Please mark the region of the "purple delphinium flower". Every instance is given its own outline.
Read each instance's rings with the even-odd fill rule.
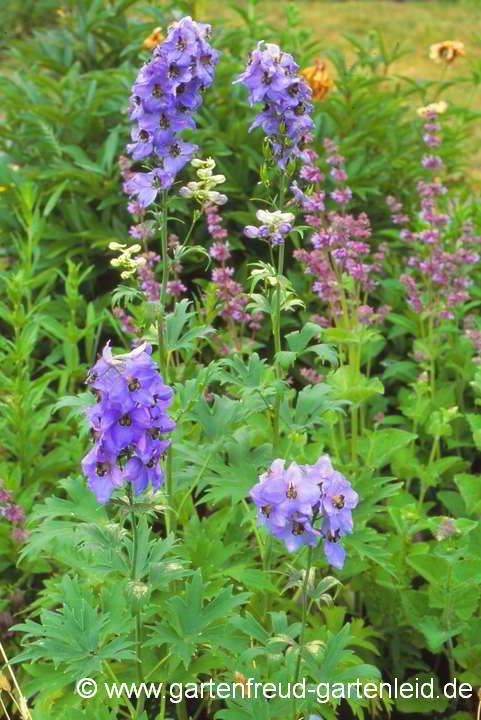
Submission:
[[[251,52],[246,70],[234,83],[242,83],[249,89],[249,104],[264,102],[263,111],[259,113],[249,129],[249,131],[260,125],[268,137],[274,161],[280,168],[285,168],[290,158],[301,157],[308,161],[308,157],[304,152],[306,135],[313,129],[314,124],[310,116],[312,109],[312,91],[299,73],[299,67],[288,53],[282,52],[277,45],[260,41],[255,50]]]
[[[294,462],[286,469],[284,459],[275,459],[269,469],[259,477],[259,482],[251,489],[250,496],[257,507],[257,515],[260,523],[266,525],[273,536],[284,541],[288,550],[293,552],[303,545],[316,545],[320,537],[324,537],[324,550],[329,563],[339,568],[343,568],[345,553],[339,539],[353,531],[352,510],[357,506],[359,498],[349,482],[338,472],[334,470],[329,457],[325,454],[313,465],[298,465]],[[319,530],[313,526],[319,517],[323,521]]]
[[[89,489],[94,490],[98,503],[107,503],[115,489],[122,487],[130,481],[137,495],[145,491],[149,483],[155,491],[163,482],[162,458],[171,441],[160,437],[175,430],[175,422],[166,415],[172,401],[172,390],[164,384],[151,355],[151,346],[144,344],[127,354],[113,356],[109,344],[104,349],[103,354],[91,370],[86,381],[90,388],[96,391],[98,402],[85,411],[96,443],[81,463],[88,480]]]
[[[151,204],[160,190],[170,188],[176,175],[192,157],[197,147],[180,139],[178,133],[187,128],[195,128],[193,113],[202,103],[202,92],[212,84],[219,55],[208,43],[212,26],[193,21],[189,16],[169,26],[167,38],[154,49],[152,60],[141,68],[133,85],[129,109],[130,119],[135,122],[131,135],[132,141],[126,148],[134,161],[152,156],[156,167],[149,173],[131,172],[124,160],[122,170],[125,180],[124,189],[132,196],[136,196],[141,207],[145,208]]]

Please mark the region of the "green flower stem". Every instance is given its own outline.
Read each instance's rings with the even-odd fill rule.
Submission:
[[[161,242],[162,279],[158,325],[158,332],[160,363],[161,370],[165,383],[169,385],[169,359],[168,340],[166,318],[166,311],[167,289],[169,273],[168,244],[168,214],[167,201],[168,191],[163,190],[161,195],[162,207]],[[174,524],[175,520],[172,507],[172,447],[170,446],[167,452],[165,479],[165,490],[168,506],[165,512],[166,534],[169,535]]]
[[[278,274],[278,284],[276,292],[276,296],[275,315],[273,324],[275,352],[276,356],[275,365],[277,378],[279,382],[282,380],[282,371],[279,363],[277,359],[277,355],[281,350],[281,334],[280,336],[281,326],[280,320],[281,314],[281,279],[283,275],[285,246],[282,242],[279,247],[277,276]],[[280,441],[280,411],[282,399],[282,390],[279,388],[276,392],[273,427],[274,431],[274,452],[277,457]],[[285,174],[281,174],[279,200],[279,208],[282,210],[285,194]]]
[[[120,683],[109,663],[105,662],[104,667],[107,671],[114,683],[116,683],[119,688]],[[131,719],[134,719],[136,715],[136,710],[135,708],[126,695],[124,698],[126,704],[129,709]]]
[[[302,622],[298,653],[293,683],[294,684],[299,681],[302,653],[304,648],[307,613],[307,590],[309,579],[312,562],[313,552],[313,547],[309,545],[307,560],[306,571],[302,588],[301,599],[302,597]],[[296,699],[294,696],[293,701],[293,720],[296,720]]]
[[[134,583],[137,579],[138,540],[137,526],[134,509],[134,503],[131,486],[130,487],[129,497],[131,508],[132,541],[133,540],[131,579]],[[144,682],[142,662],[142,630],[141,611],[137,609],[135,620],[136,625],[135,630],[135,640],[137,659],[137,676],[139,685]],[[143,694],[139,699],[136,711],[136,718],[140,718],[143,712],[145,699]]]

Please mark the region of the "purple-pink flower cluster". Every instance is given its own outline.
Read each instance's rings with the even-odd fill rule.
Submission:
[[[355,217],[345,213],[344,207],[353,194],[346,184],[348,174],[344,168],[344,157],[340,155],[337,146],[333,141],[326,139],[324,145],[327,154],[326,162],[330,168],[330,175],[339,188],[330,193],[330,197],[341,206],[339,211],[326,211],[326,194],[319,189],[318,183],[304,192],[295,181],[291,186],[293,201],[305,211],[304,220],[313,230],[310,240],[314,250],[301,249],[294,251],[294,257],[306,267],[306,273],[314,277],[313,289],[320,299],[328,304],[329,322],[335,324],[337,318],[345,313],[341,305],[341,290],[340,279],[345,272],[353,278],[359,291],[357,295],[366,297],[378,284],[373,275],[381,271],[381,265],[387,249],[385,245],[381,245],[376,253],[372,253],[370,245],[371,229],[368,217],[364,212]],[[348,309],[358,322],[368,324],[381,321],[385,314],[391,310],[387,305],[375,310],[364,301]],[[316,178],[316,163],[320,156],[313,150],[309,150],[310,159],[305,172],[301,171],[301,177]]]
[[[163,482],[163,472],[161,461],[171,441],[161,437],[175,429],[175,422],[166,415],[172,401],[172,389],[165,385],[151,356],[152,350],[151,346],[144,344],[127,354],[113,356],[108,343],[100,358],[90,371],[86,382],[97,395],[97,403],[87,409],[86,413],[95,443],[93,447],[84,459],[82,465],[90,489],[94,490],[98,503],[107,503],[115,489],[122,487],[130,481],[137,495],[145,491],[150,483],[154,490],[159,488]]]
[[[454,308],[468,301],[470,296],[469,291],[473,281],[469,276],[470,266],[478,262],[481,256],[469,246],[481,239],[473,236],[471,225],[466,226],[462,237],[451,244],[444,230],[450,222],[449,215],[438,211],[437,204],[438,198],[447,193],[447,188],[436,178],[418,180],[417,187],[421,208],[419,215],[421,229],[414,232],[407,228],[403,228],[400,233],[401,238],[410,244],[412,252],[407,261],[407,265],[412,271],[403,273],[400,278],[406,292],[408,305],[417,313],[428,312],[440,318],[454,319]],[[440,126],[437,120],[437,114],[434,110],[427,113],[424,118],[424,142],[429,148],[438,147],[441,143],[439,135]],[[403,213],[401,203],[390,195],[386,200],[391,212],[394,225],[408,225],[409,217]],[[428,171],[438,171],[444,167],[441,157],[430,154],[423,157],[421,163],[423,168]]]
[[[152,156],[155,166],[150,172],[136,172],[125,182],[124,189],[129,195],[136,196],[139,203],[144,208],[154,202],[159,191],[171,187],[176,175],[192,157],[197,147],[182,140],[177,133],[187,128],[195,128],[193,113],[201,105],[203,91],[212,84],[219,53],[211,47],[208,41],[212,26],[195,22],[188,16],[169,27],[167,38],[154,49],[152,60],[142,67],[133,86],[129,109],[129,117],[136,122],[131,134],[133,142],[126,147],[134,162]]]
[[[216,290],[216,299],[221,303],[220,316],[224,321],[244,327],[248,327],[254,332],[262,326],[263,318],[262,313],[251,314],[247,312],[245,308],[248,302],[248,297],[242,285],[233,278],[235,271],[233,267],[228,266],[227,262],[231,257],[229,241],[224,241],[228,231],[222,226],[222,218],[218,206],[208,204],[205,209],[208,230],[214,241],[209,250],[210,257],[220,265],[212,270],[211,278]],[[221,352],[228,352],[228,348],[224,345]]]
[[[321,536],[324,540],[324,552],[329,563],[338,568],[344,567],[345,551],[340,538],[353,532],[352,510],[357,506],[359,499],[358,495],[343,475],[333,469],[329,456],[324,455],[313,465],[297,465],[294,461],[287,469],[285,460],[279,459],[274,460],[268,471],[259,477],[259,481],[250,492],[250,496],[254,501],[257,507],[259,521],[268,527],[273,536],[284,541],[289,552],[295,551],[303,545],[315,546]],[[319,530],[313,527],[319,518],[321,524]]]
[[[25,520],[25,512],[23,507],[13,502],[13,492],[0,486],[0,516],[12,524],[12,539],[16,542],[20,543],[26,541],[30,534],[30,532],[22,527]]]
[[[246,70],[234,83],[242,83],[249,89],[249,104],[264,103],[264,107],[250,127],[249,131],[261,125],[268,139],[274,161],[280,168],[285,168],[290,158],[301,157],[307,159],[304,153],[305,145],[305,136],[315,127],[310,115],[312,111],[312,91],[299,72],[299,67],[290,54],[281,51],[277,45],[260,41],[255,50],[251,52]]]

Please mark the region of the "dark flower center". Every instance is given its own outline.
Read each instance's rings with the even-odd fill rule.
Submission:
[[[180,83],[177,87],[176,91],[176,95],[180,95],[184,93],[185,89],[185,83]]]
[[[155,439],[159,439],[161,434],[160,429],[159,427],[153,427],[148,431],[151,438],[155,440]]]
[[[100,392],[98,391],[95,393],[97,402],[101,402],[102,398],[102,396]]]
[[[151,468],[153,468],[156,464],[157,461],[155,457],[152,457],[150,461],[147,464],[146,462],[146,467]]]
[[[179,68],[175,63],[171,63],[169,67],[169,77],[171,78],[175,78],[179,76],[180,72]]]
[[[159,98],[163,96],[164,92],[160,85],[161,84],[155,84],[152,90],[152,96],[156,98]]]
[[[263,76],[262,82],[266,85],[270,85],[272,82],[272,78],[267,71],[264,71]]]
[[[86,381],[84,381],[88,384],[91,384],[95,382],[96,381],[98,377],[96,373],[89,373],[87,376]]]
[[[128,390],[132,392],[140,389],[141,385],[139,380],[135,378],[129,376],[128,381]]]
[[[261,508],[261,511],[268,519],[272,513],[272,505],[266,505]]]
[[[169,149],[169,152],[172,157],[177,157],[181,154],[181,150],[180,146],[176,143],[172,145],[171,145]]]
[[[144,130],[141,130],[139,134],[139,139],[143,142],[144,142],[148,141],[149,137],[149,135],[148,131]]]
[[[297,116],[300,116],[304,114],[306,109],[304,103],[299,103],[296,107],[294,111]]]
[[[186,44],[186,43],[183,37],[181,36],[178,37],[176,44],[176,49],[182,52],[183,51],[185,50]]]
[[[297,83],[293,83],[295,84],[290,85],[288,89],[288,94],[292,97],[293,97],[298,94],[299,90],[299,86]]]
[[[297,521],[293,522],[292,530],[292,534],[298,536],[298,535],[302,535],[304,533],[305,529],[303,524]]]
[[[96,472],[98,476],[102,477],[106,475],[110,470],[110,463],[106,462],[97,462],[96,465]]]
[[[327,536],[328,541],[333,543],[337,542],[340,538],[340,531],[341,530],[337,529],[334,534],[330,531],[328,531]]]
[[[160,113],[159,125],[161,129],[168,129],[170,126],[170,121],[166,115],[164,114],[166,113]]]
[[[128,427],[132,425],[132,419],[129,414],[124,414],[119,420],[119,424],[124,427]]]
[[[141,100],[140,96],[134,96],[134,103],[139,106],[141,104]]]
[[[207,55],[205,55],[200,57],[200,64],[205,66],[210,65],[211,65],[212,61],[212,60],[211,56]]]
[[[293,499],[297,498],[298,493],[296,488],[292,482],[290,482],[288,486],[288,489],[286,494],[287,498],[292,499]]]
[[[342,509],[344,506],[344,501],[345,499],[343,495],[336,495],[332,497],[332,504],[338,509]]]

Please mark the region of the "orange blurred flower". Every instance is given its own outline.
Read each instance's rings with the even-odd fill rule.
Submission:
[[[311,88],[313,93],[313,99],[320,100],[325,98],[333,86],[333,82],[329,75],[326,63],[319,58],[316,58],[314,66],[308,67],[300,71],[300,73],[305,79],[308,84]]]
[[[452,41],[448,40],[441,43],[434,44],[430,46],[430,50],[429,57],[436,62],[445,62],[449,64],[453,62],[458,56],[465,56],[464,43],[457,41]]]
[[[148,50],[152,50],[163,42],[164,36],[161,31],[161,27],[156,27],[152,32],[144,41],[143,44],[144,48]]]

